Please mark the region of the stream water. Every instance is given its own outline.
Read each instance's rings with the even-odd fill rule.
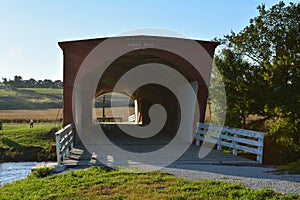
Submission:
[[[31,173],[31,169],[37,164],[42,163],[40,162],[8,162],[6,163],[0,163],[0,187],[6,183],[10,183],[16,180],[22,179],[26,177]]]

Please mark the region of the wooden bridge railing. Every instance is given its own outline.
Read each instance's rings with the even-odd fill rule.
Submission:
[[[196,140],[196,144],[200,146],[200,141],[204,141],[217,144],[217,149],[220,150],[222,149],[222,146],[228,147],[233,149],[232,151],[233,155],[237,155],[237,151],[240,150],[257,155],[257,161],[262,164],[263,150],[263,142],[265,133],[256,131],[240,129],[206,124],[202,123],[197,124]]]
[[[68,156],[70,151],[72,147],[73,149],[74,134],[74,128],[73,124],[69,124],[63,128],[55,133],[56,141],[56,147],[57,161],[58,165],[61,165],[64,158]]]
[[[132,116],[131,114],[128,118],[128,122],[135,122],[136,120],[136,115],[134,113]]]

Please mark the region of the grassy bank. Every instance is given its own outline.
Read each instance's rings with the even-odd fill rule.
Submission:
[[[52,127],[54,125],[40,124],[35,124],[33,128],[29,128],[29,124],[4,124],[3,129],[0,133],[0,162],[17,161],[40,161],[51,160],[55,159],[55,152],[51,152],[51,145],[55,143],[54,137],[54,133],[57,129]]]
[[[0,190],[0,199],[299,199],[300,195],[282,195],[268,189],[259,190],[259,191],[249,189],[241,185],[214,181],[200,180],[195,181],[180,179],[166,173],[160,172],[147,172],[131,173],[127,171],[117,170],[113,170],[109,168],[99,168],[91,168],[61,175],[53,175],[42,178],[37,178],[34,173],[27,178],[13,183],[4,185]]]
[[[0,110],[17,110],[19,109],[36,110],[54,108],[58,108],[62,107],[62,89],[40,88],[18,88],[20,89],[14,91],[10,90],[0,89]]]

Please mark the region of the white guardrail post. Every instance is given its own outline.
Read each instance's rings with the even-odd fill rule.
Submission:
[[[55,133],[56,141],[56,149],[57,161],[58,165],[62,165],[62,163],[63,159],[69,156],[69,151],[73,148],[74,132],[73,124],[69,124],[63,128]]]
[[[233,143],[234,147],[232,151],[232,154],[236,156],[237,156],[237,148],[236,147],[237,143],[236,140],[237,142],[237,137],[238,137],[236,133],[232,133],[234,134],[233,137]]]
[[[259,154],[257,154],[257,161],[260,163],[262,163],[263,159],[263,145],[264,141],[263,143],[264,138],[258,138],[258,140],[261,144],[258,148]]]
[[[58,165],[61,165],[62,159],[60,153],[61,146],[60,143],[60,134],[56,134],[55,132],[56,142],[56,151],[57,161]]]

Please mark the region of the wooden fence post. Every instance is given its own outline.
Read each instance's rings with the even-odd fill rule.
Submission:
[[[233,140],[234,147],[232,151],[232,154],[236,156],[237,154],[237,150],[236,146],[237,142],[236,143],[237,138],[237,134],[235,132],[234,135],[234,142]]]
[[[258,140],[261,144],[262,145],[258,147],[259,154],[257,154],[257,161],[262,164],[263,159],[262,161],[263,157],[263,139],[262,138],[258,138]]]
[[[56,149],[57,161],[58,165],[61,165],[61,158],[60,151],[61,147],[60,142],[60,134],[56,134],[55,137],[56,135]]]

